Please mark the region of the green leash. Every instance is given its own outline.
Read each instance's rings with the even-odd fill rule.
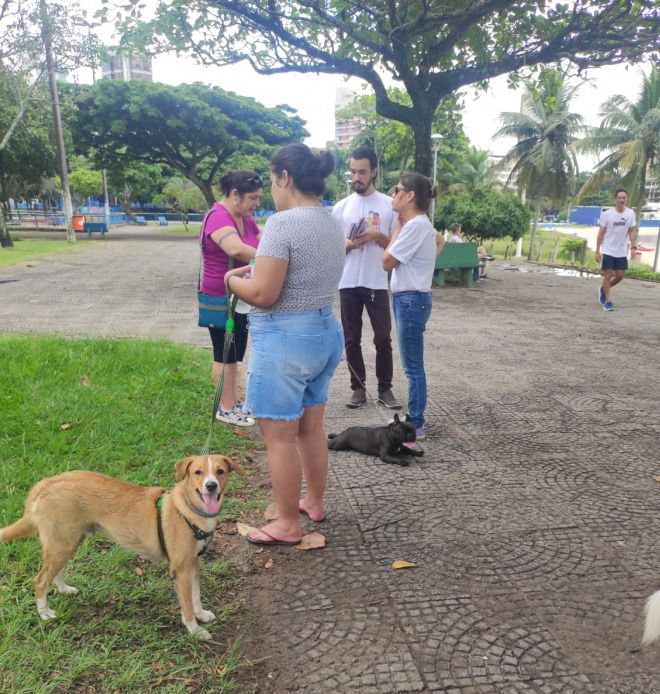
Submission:
[[[227,319],[225,329],[225,336],[223,348],[223,364],[226,364],[226,360],[234,340],[235,321],[234,320],[235,309],[238,299],[237,295],[231,295],[228,286],[228,280],[225,281],[226,296],[231,297],[228,301],[227,306]],[[210,451],[210,447],[213,436],[214,427],[216,423],[216,414],[219,404],[224,383],[224,367],[222,373],[218,381],[215,391],[211,415],[211,422],[208,435],[205,443],[199,455],[208,455]]]

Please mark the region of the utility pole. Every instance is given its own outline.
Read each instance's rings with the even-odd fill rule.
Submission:
[[[41,29],[45,52],[52,109],[55,140],[62,187],[63,203],[66,228],[67,241],[74,243],[76,239],[72,224],[72,206],[68,175],[68,171],[62,126],[56,76],[52,50],[50,21],[46,4],[46,0],[40,0]]]

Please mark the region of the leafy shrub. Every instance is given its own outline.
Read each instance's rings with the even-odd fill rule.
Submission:
[[[584,239],[577,237],[570,237],[562,242],[561,249],[559,253],[559,257],[565,260],[578,259],[581,257],[584,246]]]
[[[454,221],[461,223],[463,232],[466,237],[479,240],[511,237],[514,241],[523,236],[529,229],[530,215],[521,202],[512,194],[489,190],[477,190],[447,197],[439,202],[435,218],[436,226],[441,229],[448,229]]]

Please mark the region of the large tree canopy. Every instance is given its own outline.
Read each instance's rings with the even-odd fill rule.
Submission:
[[[440,100],[460,88],[523,68],[563,60],[573,62],[578,68],[636,60],[660,49],[660,10],[655,0],[528,0],[254,0],[159,0],[155,17],[146,23],[135,22],[136,6],[132,4],[132,17],[124,23],[125,41],[147,44],[158,50],[188,50],[206,64],[230,64],[246,59],[261,75],[285,72],[345,74],[363,79],[374,89],[379,114],[412,126],[415,136],[415,168],[428,175],[431,168],[431,123]],[[408,93],[412,102],[408,105],[390,99],[385,84],[390,77],[400,82]]]
[[[221,167],[237,152],[260,152],[271,146],[301,140],[307,133],[300,118],[291,114],[289,107],[267,108],[251,98],[239,96],[216,87],[211,88],[198,83],[176,87],[143,81],[128,82],[101,80],[92,89],[84,90],[78,104],[78,117],[74,133],[81,151],[90,150],[99,166],[110,168],[115,160],[140,161],[152,164],[163,164],[180,173],[200,188],[209,206],[214,202],[213,185],[217,182]]]

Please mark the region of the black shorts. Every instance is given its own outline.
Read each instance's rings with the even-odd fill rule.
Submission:
[[[605,270],[624,270],[624,271],[628,269],[628,262],[627,257],[616,257],[609,255],[604,254],[602,257],[602,269]]]
[[[235,323],[234,338],[226,359],[223,359],[224,351],[224,346],[226,330],[217,328],[208,327],[213,346],[214,362],[232,364],[238,362],[242,362],[247,348],[248,332],[248,327],[247,314],[239,313],[234,313],[234,319]]]

